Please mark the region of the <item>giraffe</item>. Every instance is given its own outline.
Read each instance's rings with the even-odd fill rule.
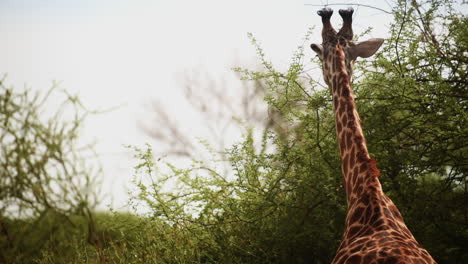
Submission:
[[[380,172],[376,165],[376,161],[370,157],[354,100],[354,96],[350,81],[352,73],[352,67],[357,57],[367,58],[373,55],[383,43],[383,39],[372,39],[361,42],[353,42],[352,18],[353,8],[338,11],[343,20],[343,25],[338,34],[329,22],[334,10],[325,7],[317,12],[321,17],[323,26],[322,35],[322,44],[311,44],[312,50],[316,52],[321,61],[324,79],[332,93],[336,125],[336,130],[341,160],[343,183],[347,200],[347,207],[346,226],[341,243],[333,260],[332,264],[345,263],[365,264],[380,263],[422,263],[436,263],[426,250],[417,242],[403,220],[399,211],[390,198],[384,194],[379,179]]]

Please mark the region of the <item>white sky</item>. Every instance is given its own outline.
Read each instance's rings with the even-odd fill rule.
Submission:
[[[356,1],[276,0],[126,0],[0,0],[0,76],[7,72],[6,84],[21,88],[26,85],[36,90],[48,90],[53,80],[62,82],[60,87],[78,95],[89,109],[107,109],[121,105],[117,110],[89,119],[83,136],[90,141],[97,140],[97,151],[101,155],[105,171],[103,190],[111,194],[103,201],[102,208],[111,203],[118,208],[126,202],[126,188],[130,183],[134,162],[123,146],[128,144],[139,145],[152,141],[138,129],[137,122],[151,117],[146,106],[153,98],[161,101],[173,110],[174,118],[185,124],[192,122],[183,103],[178,80],[182,71],[200,68],[215,77],[229,75],[234,62],[239,62],[242,66],[251,64],[255,57],[255,52],[247,37],[247,32],[253,33],[274,65],[285,68],[292,54],[301,41],[308,28],[315,25],[317,29],[314,41],[321,42],[319,35],[320,19],[316,14],[319,7],[304,4],[351,3]],[[356,6],[354,28],[358,34],[371,25],[374,29],[371,37],[386,37],[390,16],[377,10]],[[370,0],[357,2],[391,10],[385,0]],[[334,25],[339,26],[339,15],[334,15]],[[192,124],[194,137],[198,130],[196,124]],[[316,56],[306,48],[307,56]],[[345,6],[331,6],[336,10]]]

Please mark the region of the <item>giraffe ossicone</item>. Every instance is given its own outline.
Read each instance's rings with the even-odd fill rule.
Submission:
[[[316,12],[323,19],[322,44],[311,44],[312,50],[316,52],[322,63],[323,76],[332,93],[336,125],[336,130],[341,161],[343,184],[346,194],[348,209],[346,219],[346,226],[342,241],[333,260],[333,264],[344,263],[363,264],[386,263],[390,264],[407,263],[431,264],[436,263],[426,250],[418,243],[404,222],[400,212],[389,197],[384,194],[378,177],[380,173],[375,160],[370,157],[354,100],[354,96],[350,81],[352,74],[353,64],[358,57],[366,58],[372,56],[381,46],[384,40],[379,38],[358,42],[353,41],[352,19],[353,13],[353,8],[340,10],[339,13],[343,20],[343,27],[337,33],[329,21],[334,11],[327,7]]]

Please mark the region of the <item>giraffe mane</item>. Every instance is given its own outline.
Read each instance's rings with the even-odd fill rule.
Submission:
[[[364,138],[361,136],[356,136],[356,128],[357,130],[356,122],[359,122],[353,118],[350,118],[347,122],[348,126],[353,132],[349,134],[355,135],[353,139],[357,146],[357,162],[362,162],[366,167],[367,165],[368,176],[373,177],[380,177],[380,171],[377,166],[377,161],[372,158],[368,158],[367,153],[364,147]],[[338,85],[335,89],[339,88],[342,96],[349,99],[351,96],[351,91],[350,80],[345,63],[345,55],[343,49],[340,45],[336,45],[336,53],[335,62],[337,73]],[[355,107],[354,105],[354,100],[346,100],[345,107],[343,111],[347,111],[347,117],[354,117],[352,112]]]

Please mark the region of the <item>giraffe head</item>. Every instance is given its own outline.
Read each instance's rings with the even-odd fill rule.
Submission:
[[[339,10],[339,13],[343,20],[343,25],[339,32],[337,33],[330,23],[330,19],[333,13],[333,10],[329,8],[323,8],[317,12],[319,16],[321,16],[323,25],[322,36],[322,44],[311,44],[312,51],[315,51],[322,62],[323,68],[324,79],[328,86],[331,87],[331,77],[335,72],[339,71],[337,63],[344,59],[346,70],[349,77],[352,75],[353,64],[358,57],[366,58],[372,56],[380,47],[384,40],[380,38],[369,39],[368,41],[356,42],[352,41],[353,36],[352,23],[352,17],[354,10],[351,8]]]

